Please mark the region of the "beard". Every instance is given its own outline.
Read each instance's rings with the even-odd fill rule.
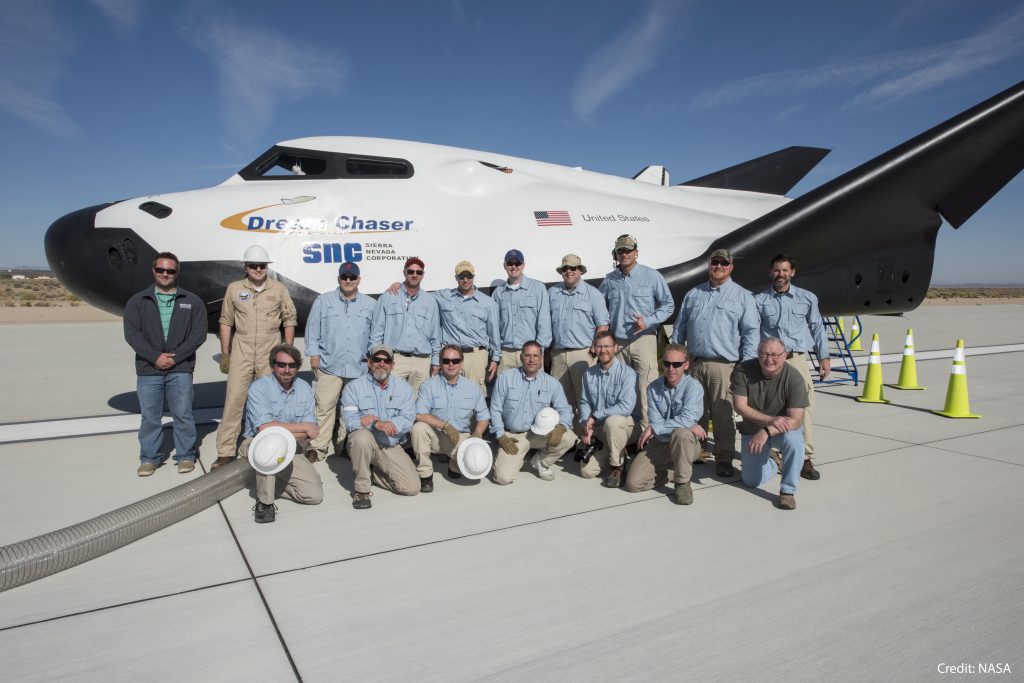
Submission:
[[[372,378],[379,382],[384,382],[389,376],[390,370],[383,368],[376,368],[371,371]]]

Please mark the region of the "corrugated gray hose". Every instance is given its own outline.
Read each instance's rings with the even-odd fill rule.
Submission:
[[[9,590],[86,562],[141,539],[189,517],[234,494],[244,487],[252,471],[247,459],[238,458],[231,463],[174,488],[77,524],[0,548],[0,592]]]

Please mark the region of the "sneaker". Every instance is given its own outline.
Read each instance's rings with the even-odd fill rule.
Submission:
[[[432,477],[432,475],[421,479],[420,486],[420,493],[428,493],[433,492],[434,488]]]
[[[305,456],[308,461],[312,464],[314,464],[325,459],[326,457],[326,453],[322,454],[314,449],[310,449],[305,452]]]
[[[140,464],[136,474],[140,477],[144,477],[151,476],[155,472],[158,467],[158,465],[154,463],[148,462]]]
[[[701,449],[700,455],[694,460],[694,464],[705,464],[714,460],[713,454],[707,451]]]
[[[253,509],[254,511],[254,518],[256,523],[271,523],[275,521],[277,507],[273,504],[264,504],[261,502],[257,501]]]
[[[810,480],[820,480],[820,472],[815,469],[810,459],[805,459],[802,466],[800,474],[801,477]]]
[[[796,507],[795,494],[780,493],[778,504],[778,508],[785,510],[794,510]]]
[[[612,467],[603,484],[606,488],[612,488],[616,489],[620,487],[621,481],[622,467]]]
[[[721,477],[732,477],[736,474],[731,461],[718,461],[716,465],[716,474]]]
[[[693,503],[693,494],[691,484],[688,482],[675,485],[675,502],[680,505],[689,505]]]
[[[358,492],[352,492],[352,505],[354,509],[368,509],[372,507],[371,498],[371,492],[362,493]]]
[[[195,468],[195,461],[191,459],[182,459],[177,462],[177,470],[179,474],[187,474],[192,472]]]
[[[552,481],[555,477],[554,471],[549,467],[543,463],[541,453],[536,453],[531,459],[531,465],[536,471],[539,478],[545,481]]]
[[[226,465],[230,463],[236,459],[236,456],[232,456],[226,457],[222,456],[217,458],[211,465],[211,472],[217,469],[222,466]]]

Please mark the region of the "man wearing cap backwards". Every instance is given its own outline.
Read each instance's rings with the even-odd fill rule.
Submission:
[[[636,371],[639,379],[638,391],[641,405],[641,425],[647,427],[646,387],[658,375],[657,360],[658,329],[672,314],[675,304],[665,278],[658,271],[638,263],[638,245],[634,237],[621,234],[614,243],[613,254],[617,268],[606,275],[599,288],[606,300],[610,318],[610,327],[620,348],[619,358]]]
[[[708,264],[709,281],[692,289],[684,296],[672,336],[672,342],[686,345],[691,361],[690,375],[700,383],[704,390],[704,414],[701,420],[701,427],[708,430],[708,416],[712,420],[715,445],[716,472],[719,476],[730,477],[735,474],[732,463],[735,452],[735,435],[730,388],[730,377],[737,362],[753,358],[756,353],[760,323],[755,302],[750,292],[731,280],[733,257],[727,249],[716,249],[711,253]]]
[[[608,329],[609,318],[603,295],[594,287],[583,281],[582,276],[588,271],[577,254],[566,254],[556,271],[564,281],[548,288],[552,335],[550,374],[561,383],[567,399],[574,412],[576,425],[582,419],[579,413],[580,389],[584,373],[594,362],[594,341],[596,332]]]
[[[781,469],[782,479],[777,507],[786,510],[796,509],[795,500],[804,453],[802,422],[804,410],[808,404],[808,395],[799,372],[786,362],[786,346],[777,338],[768,338],[760,342],[756,358],[739,363],[731,375],[732,401],[737,413],[743,418],[740,427],[742,446],[742,482],[749,487],[757,487],[772,479]]]
[[[443,344],[458,346],[461,350],[464,358],[461,370],[464,376],[478,384],[482,392],[486,393],[486,382],[494,380],[501,355],[498,308],[494,300],[475,287],[475,267],[468,261],[461,261],[455,267],[456,287],[438,290],[436,294],[440,309],[441,338]]]
[[[538,449],[531,459],[531,465],[543,481],[554,480],[555,472],[549,468],[574,445],[576,438],[571,429],[572,412],[567,403],[561,385],[549,375],[543,372],[543,351],[539,343],[531,340],[525,343],[521,352],[521,367],[508,369],[500,374],[495,384],[491,402],[491,430],[499,445],[494,466],[493,476],[495,483],[502,485],[512,484],[520,470],[528,450]],[[531,431],[538,413],[545,407],[555,408],[560,422],[544,436]]]
[[[342,402],[345,425],[348,431],[348,451],[355,477],[352,506],[356,509],[366,509],[371,507],[370,493],[371,481],[381,487],[401,495],[415,495],[421,491],[421,483],[415,465],[401,446],[411,429],[416,416],[416,411],[412,388],[408,383],[392,374],[396,354],[388,345],[378,344],[371,348],[367,358],[368,373],[347,384],[342,395]]]
[[[814,404],[814,387],[809,368],[807,353],[813,348],[819,360],[819,376],[824,380],[830,372],[830,363],[828,341],[815,294],[790,284],[797,272],[791,256],[779,253],[772,260],[769,273],[773,285],[755,296],[760,318],[761,339],[778,338],[786,345],[787,363],[797,371],[803,380],[808,399],[808,406],[804,409],[802,424],[804,444],[804,458],[800,474],[804,479],[815,480],[820,479],[820,473],[813,466],[814,449],[812,427],[812,415]]]
[[[489,413],[480,387],[473,381],[460,374],[465,356],[458,345],[446,345],[441,350],[441,372],[421,385],[416,404],[416,422],[412,427],[410,437],[417,464],[416,468],[420,479],[420,491],[426,493],[433,492],[431,453],[440,453],[449,456],[448,477],[455,479],[460,478],[456,457],[456,450],[462,441],[470,437],[483,437],[489,422]],[[475,418],[475,424],[470,434],[471,418]]]
[[[138,437],[140,445],[140,465],[137,471],[139,477],[152,475],[166,457],[159,453],[162,443],[162,414],[165,397],[173,419],[173,433],[178,473],[186,474],[193,470],[197,456],[197,434],[192,412],[193,396],[193,375],[197,348],[206,341],[207,327],[206,309],[200,297],[176,285],[180,266],[177,256],[169,252],[161,252],[154,258],[152,270],[155,284],[135,294],[126,304],[123,316],[124,338],[135,352],[137,390],[141,411],[141,420]]]
[[[370,345],[384,344],[394,349],[394,366],[391,374],[408,382],[415,393],[420,385],[438,371],[438,355],[441,345],[440,315],[437,298],[421,289],[424,272],[424,262],[416,256],[407,260],[403,269],[405,278],[400,288],[394,293],[388,291],[381,294],[377,302],[371,327],[369,341]]]
[[[621,482],[622,467],[625,461],[625,451],[628,444],[636,440],[639,434],[639,424],[634,418],[637,408],[637,373],[615,357],[618,350],[613,334],[607,328],[596,332],[595,346],[597,354],[597,363],[587,369],[583,377],[579,408],[582,427],[581,440],[588,447],[599,434],[604,447],[581,467],[581,477],[592,478],[606,471],[605,487],[618,488]]]
[[[332,441],[336,423],[339,429],[334,451],[340,454],[347,434],[342,420],[336,420],[337,405],[342,391],[347,383],[366,372],[365,361],[371,323],[376,303],[372,298],[358,291],[361,278],[358,263],[346,262],[339,267],[338,288],[320,295],[314,302],[308,317],[305,333],[305,346],[316,381],[316,416],[320,433],[312,442],[307,457],[313,460],[323,460]]]
[[[247,248],[243,256],[245,278],[228,284],[222,303],[219,324],[219,337],[221,349],[220,371],[228,375],[222,420],[217,432],[216,444],[218,457],[210,469],[214,469],[234,459],[248,387],[253,379],[269,374],[269,351],[283,340],[287,344],[293,343],[297,320],[296,309],[286,288],[275,280],[268,278],[269,253],[262,246],[254,245]]]
[[[315,420],[313,391],[307,382],[297,377],[302,359],[299,350],[288,344],[278,344],[267,354],[273,373],[254,380],[249,387],[245,409],[244,439],[237,452],[244,458],[251,442],[258,433],[272,426],[284,427],[296,437],[297,452],[302,453],[307,449],[309,440],[317,437],[319,430]],[[256,474],[257,503],[254,508],[256,523],[275,522],[276,512],[275,497],[284,497],[301,504],[317,505],[322,501],[323,491],[322,480],[313,465],[304,457],[298,457],[276,475]]]
[[[501,358],[496,372],[501,373],[507,369],[521,367],[521,350],[527,341],[536,341],[543,348],[549,347],[551,342],[551,322],[548,296],[542,283],[524,276],[525,258],[519,249],[511,249],[505,253],[504,267],[508,276],[506,281],[501,283],[492,290],[492,296],[499,308],[499,326],[501,349]]]
[[[665,482],[670,463],[674,474],[674,496],[676,504],[689,505],[693,502],[691,483],[692,465],[700,452],[700,441],[707,438],[706,430],[699,424],[704,409],[703,390],[698,382],[686,374],[689,364],[689,356],[685,348],[677,344],[668,344],[663,352],[662,359],[665,374],[650,384],[647,389],[649,418],[650,423],[638,441],[639,452],[630,467],[625,486],[628,492],[637,492],[649,490]]]

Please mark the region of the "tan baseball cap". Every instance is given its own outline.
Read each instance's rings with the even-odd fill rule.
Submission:
[[[466,260],[462,260],[455,267],[455,274],[456,276],[464,272],[468,272],[471,274],[475,275],[475,269],[472,263]]]

